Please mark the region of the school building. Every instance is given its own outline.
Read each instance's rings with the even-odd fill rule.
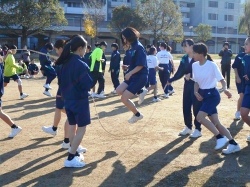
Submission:
[[[241,0],[173,0],[173,2],[179,6],[182,14],[182,19],[185,38],[189,37],[194,39],[195,35],[194,30],[200,23],[207,24],[212,26],[212,38],[207,43],[210,53],[218,53],[225,41],[228,41],[233,52],[238,53],[245,40],[246,36],[245,34],[240,34],[238,28],[238,24],[240,17],[243,13],[243,5]],[[57,30],[46,32],[42,35],[44,41],[49,40],[53,42],[58,39],[66,39],[75,34],[82,34],[88,41],[90,43],[94,44],[95,40],[85,35],[83,24],[85,14],[91,14],[97,11],[95,9],[86,8],[86,3],[92,0],[60,0],[60,5],[64,8],[65,16],[68,21],[68,25]],[[109,46],[106,52],[110,52],[110,45],[114,42],[119,42],[118,38],[110,33],[108,26],[108,24],[112,17],[112,10],[116,7],[122,5],[126,5],[133,8],[136,7],[136,0],[100,0],[97,2],[101,3],[101,9],[98,10],[98,14],[103,18],[98,25],[98,41],[105,40]],[[28,47],[33,48],[41,45],[41,35],[39,35],[40,39],[39,41],[36,34],[28,39]],[[143,38],[141,40],[144,45],[152,43],[153,39],[145,34],[142,34]],[[171,42],[174,52],[181,52],[181,48],[180,43]],[[6,35],[0,35],[0,41],[7,40],[8,36]],[[20,47],[20,38],[17,39],[18,47]]]

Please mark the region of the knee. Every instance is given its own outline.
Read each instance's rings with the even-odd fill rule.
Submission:
[[[20,78],[18,79],[17,80],[18,86],[21,86],[22,84],[22,82]]]
[[[202,115],[199,114],[196,116],[196,120],[200,123],[202,123],[202,122],[204,118]]]

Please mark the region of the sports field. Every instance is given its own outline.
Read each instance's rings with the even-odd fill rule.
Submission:
[[[49,98],[42,94],[45,80],[41,78],[41,74],[34,79],[23,79],[23,90],[31,96],[20,101],[16,83],[12,81],[5,90],[3,98],[3,110],[23,128],[22,132],[13,139],[5,138],[9,135],[10,128],[1,121],[0,130],[0,186],[14,187],[18,186],[61,187],[71,186],[84,187],[140,187],[147,186],[176,187],[187,186],[194,187],[198,186],[213,187],[233,187],[250,186],[250,147],[245,140],[250,128],[241,121],[233,121],[238,97],[235,86],[233,72],[231,78],[231,91],[233,96],[230,100],[222,93],[222,99],[218,109],[221,121],[230,131],[242,148],[240,152],[226,156],[221,154],[221,150],[214,151],[215,139],[210,132],[203,127],[202,132],[203,136],[197,139],[191,139],[187,136],[177,136],[184,126],[182,114],[182,96],[183,80],[173,83],[175,93],[168,100],[162,97],[162,102],[152,103],[153,95],[149,94],[139,109],[145,117],[140,121],[131,125],[127,121],[132,115],[119,100],[119,96],[110,94],[113,89],[110,74],[105,72],[106,83],[105,92],[108,98],[102,99],[96,99],[94,103],[91,99],[90,103],[92,122],[88,127],[82,145],[88,149],[85,155],[86,167],[77,169],[62,167],[67,155],[67,151],[60,148],[63,138],[63,125],[67,116],[63,115],[59,128],[59,133],[54,137],[45,134],[42,130],[42,126],[52,124],[54,115],[55,97]],[[52,94],[56,94],[58,81],[54,80]],[[163,91],[159,87],[159,94],[163,95]],[[134,97],[135,105],[139,99]]]

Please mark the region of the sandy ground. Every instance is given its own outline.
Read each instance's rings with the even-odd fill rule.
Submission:
[[[221,154],[221,150],[214,152],[215,140],[210,132],[203,127],[202,132],[203,136],[197,139],[178,136],[179,131],[183,129],[182,102],[182,96],[183,80],[173,83],[175,93],[168,100],[161,97],[163,101],[156,103],[152,102],[153,95],[147,95],[145,101],[138,109],[144,114],[144,119],[132,125],[126,121],[132,116],[119,100],[119,96],[110,94],[113,89],[109,73],[105,73],[106,85],[105,92],[108,98],[95,100],[90,102],[92,122],[87,128],[87,132],[81,144],[89,150],[85,154],[85,160],[87,164],[84,168],[76,169],[62,167],[67,155],[67,151],[60,148],[63,138],[63,127],[66,117],[62,114],[58,135],[53,137],[44,133],[41,128],[44,125],[51,125],[53,121],[55,102],[55,97],[49,98],[42,94],[45,80],[39,75],[36,79],[23,80],[23,91],[31,95],[24,100],[19,100],[19,96],[16,83],[12,82],[6,87],[3,99],[3,109],[24,130],[13,139],[5,138],[9,135],[10,128],[2,122],[0,126],[0,186],[31,186],[52,187],[56,186],[113,187],[123,187],[162,186],[167,187],[194,186],[229,187],[250,186],[249,158],[250,154],[250,148],[245,140],[250,128],[241,121],[233,121],[238,97],[234,82],[234,75],[232,75],[231,90],[234,96],[229,100],[223,93],[221,102],[218,108],[221,121],[231,132],[242,148],[241,152],[226,156]],[[54,80],[52,93],[56,95],[57,84]],[[138,97],[133,100],[137,106]],[[159,87],[159,94],[164,93]]]

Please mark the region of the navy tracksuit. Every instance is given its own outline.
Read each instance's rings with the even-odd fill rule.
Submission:
[[[112,82],[114,86],[114,90],[115,89],[120,85],[119,79],[120,65],[120,63],[121,59],[120,54],[117,50],[116,50],[112,52],[111,56],[110,65],[110,69]]]
[[[183,92],[183,112],[185,125],[190,129],[192,129],[192,111],[191,109],[193,105],[193,113],[195,117],[194,124],[196,129],[200,131],[201,131],[201,125],[196,119],[196,117],[198,113],[201,106],[202,102],[198,101],[195,96],[194,93],[194,81],[190,79],[188,80],[185,79],[184,87]],[[177,71],[174,76],[170,79],[169,80],[170,83],[177,80],[181,78],[186,74],[189,74],[190,72],[190,77],[192,77],[192,64],[194,63],[194,59],[190,60],[192,61],[190,63],[189,60],[188,55],[184,55],[181,60],[180,64]]]

